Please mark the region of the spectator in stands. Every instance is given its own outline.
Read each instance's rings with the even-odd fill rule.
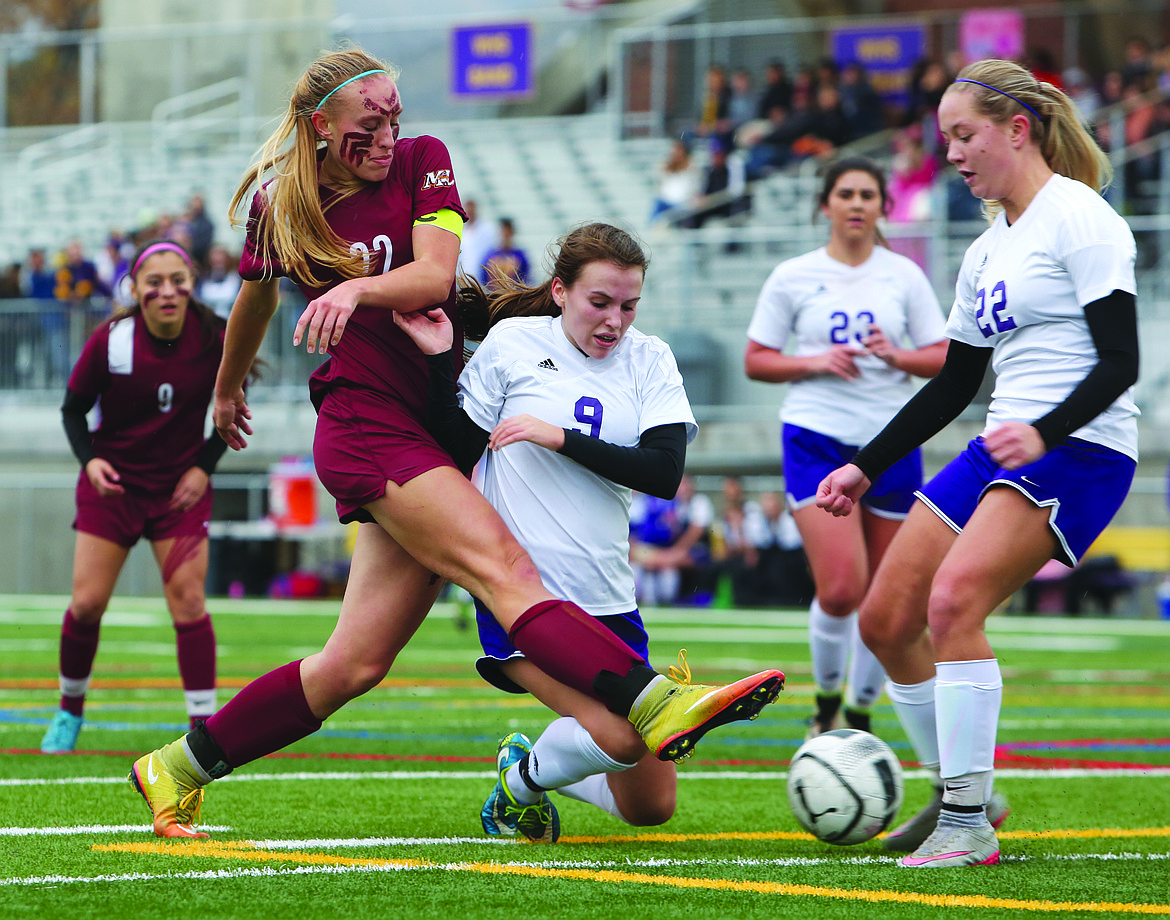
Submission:
[[[696,491],[692,478],[684,475],[675,499],[667,507],[647,505],[650,514],[632,515],[631,558],[635,573],[639,602],[647,605],[681,603],[704,606],[710,603],[714,595],[717,574],[711,556],[711,530],[715,514],[714,505],[708,497]],[[642,537],[657,533],[654,542],[644,542]]]
[[[796,127],[801,133],[791,142],[792,155],[797,158],[815,157],[823,159],[829,157],[837,147],[844,146],[850,139],[850,129],[841,104],[840,91],[836,83],[820,83],[816,90],[814,106],[810,109],[807,119]]]
[[[23,266],[19,261],[10,263],[0,274],[0,299],[14,299],[23,297],[22,284],[22,277]]]
[[[226,319],[229,315],[241,286],[241,279],[237,268],[238,259],[229,254],[226,248],[219,244],[213,244],[208,254],[208,267],[197,281],[196,296],[219,316]]]
[[[161,572],[166,602],[175,627],[179,667],[190,723],[210,717],[216,710],[215,634],[205,604],[205,583],[208,567],[208,526],[212,501],[210,478],[227,445],[213,432],[205,437],[207,413],[222,352],[224,323],[191,297],[196,273],[189,255],[174,242],[160,240],[138,253],[130,269],[136,306],[108,318],[88,340],[69,379],[62,410],[65,432],[81,467],[77,488],[76,542],[72,595],[61,630],[59,660],[60,704],[41,745],[45,753],[73,751],[79,734],[103,616],[132,547],[142,538],[149,540]],[[101,424],[91,433],[85,415],[101,399]]]
[[[203,271],[208,267],[211,248],[214,242],[214,225],[207,214],[204,196],[199,193],[191,195],[184,217],[190,248],[189,250],[198,267]]]
[[[932,216],[932,209],[935,181],[939,171],[938,159],[926,150],[921,134],[921,125],[917,123],[897,130],[893,138],[894,156],[890,171],[889,192],[892,203],[888,217],[891,222],[913,222],[929,220]],[[926,238],[922,236],[904,237],[889,241],[890,248],[910,258],[922,269],[926,269]]]
[[[933,152],[937,144],[937,110],[943,94],[950,81],[950,74],[942,62],[931,58],[924,58],[917,62],[912,71],[906,116],[903,123],[907,126],[914,123],[920,123],[923,137],[929,151]]]
[[[720,136],[734,146],[735,132],[743,125],[755,117],[759,102],[759,96],[753,89],[751,72],[745,68],[738,68],[732,72],[728,109],[727,126]]]
[[[498,222],[499,244],[486,255],[480,278],[490,293],[495,290],[497,279],[509,279],[527,284],[530,269],[528,257],[524,251],[515,244],[515,223],[510,217],[501,217]]]
[[[751,603],[754,571],[758,563],[758,556],[753,537],[760,529],[759,519],[762,515],[757,503],[747,499],[741,479],[735,475],[723,477],[721,506],[711,528],[711,554],[717,570],[717,578],[726,580],[729,584],[733,601],[737,605]]]
[[[36,301],[39,315],[39,330],[38,343],[43,355],[42,367],[48,386],[64,385],[70,364],[70,351],[66,310],[56,299],[57,273],[48,265],[45,248],[35,247],[30,249],[21,279],[23,296]]]
[[[1137,85],[1144,88],[1147,84],[1147,78],[1153,74],[1154,68],[1150,44],[1144,37],[1134,35],[1126,40],[1124,54],[1125,60],[1120,70],[1123,86]]]
[[[696,136],[704,138],[713,138],[727,134],[729,127],[729,107],[731,91],[725,67],[720,64],[712,64],[706,72],[703,93],[700,104],[699,118],[694,130]]]
[[[108,297],[111,292],[110,288],[100,277],[95,263],[86,257],[80,240],[73,240],[68,245],[64,253],[61,266],[56,273],[56,286],[54,292],[56,299],[75,305],[88,305],[94,296]]]
[[[1039,81],[1047,82],[1060,89],[1064,89],[1063,81],[1054,56],[1045,46],[1034,46],[1028,53],[1025,64],[1034,77]]]
[[[659,169],[657,190],[650,218],[651,223],[667,220],[690,208],[699,192],[702,178],[699,167],[694,163],[689,144],[681,137],[673,140],[666,160]]]
[[[770,119],[774,110],[780,110],[785,114],[790,110],[792,103],[793,89],[788,77],[784,63],[778,59],[773,59],[765,66],[765,85],[761,93],[756,113],[757,119]]]
[[[495,248],[498,242],[496,227],[480,218],[476,199],[468,198],[464,205],[467,217],[464,223],[458,265],[458,272],[474,279],[479,279],[488,252]]]
[[[22,276],[22,292],[24,297],[44,301],[55,300],[57,280],[55,272],[48,266],[45,249],[38,247],[29,249],[28,258]]]
[[[882,129],[884,125],[883,101],[871,83],[866,69],[860,62],[853,62],[843,67],[839,86],[841,109],[848,127],[848,140],[854,140],[868,136]]]
[[[750,210],[751,198],[746,192],[746,177],[743,157],[733,152],[726,138],[713,138],[710,143],[709,161],[703,172],[703,177],[698,196],[693,202],[691,215],[683,221],[683,225],[692,228],[699,228],[712,218],[728,219],[744,214]]]
[[[815,504],[817,486],[824,477],[871,438],[914,392],[912,376],[933,377],[945,358],[944,318],[930,282],[916,264],[886,248],[878,224],[890,204],[884,171],[866,158],[845,158],[825,170],[816,207],[830,222],[827,245],[778,265],[764,284],[749,329],[744,368],[752,380],[789,384],[781,411],[784,476],[788,501],[812,569],[817,592],[810,608],[810,647],[816,691],[815,710],[809,720],[809,736],[835,728],[843,705],[849,727],[870,730],[869,708],[880,694],[884,677],[881,666],[857,636],[856,611],[923,478],[921,451],[909,455],[866,494],[860,519],[828,518]]]
[[[754,574],[759,561],[758,553],[751,537],[752,524],[743,504],[732,504],[725,507],[714,523],[712,530],[712,557],[718,571],[718,577],[730,583],[732,601],[738,606],[748,605],[753,602]]]
[[[1094,123],[1097,111],[1102,103],[1101,97],[1087,73],[1080,67],[1074,66],[1065,71],[1063,75],[1063,80],[1065,91],[1076,107],[1082,123],[1088,126]]]
[[[749,536],[755,547],[758,560],[751,581],[751,597],[744,603],[756,605],[807,607],[815,598],[815,588],[809,570],[799,530],[780,495],[772,491],[761,493],[758,500],[759,513],[749,519]]]

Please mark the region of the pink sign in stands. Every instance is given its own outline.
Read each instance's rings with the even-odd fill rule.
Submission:
[[[1024,16],[1020,12],[1010,9],[976,9],[966,11],[961,18],[959,28],[959,48],[968,62],[992,58],[1018,60],[1023,57],[1025,48],[1024,38],[1025,30]]]

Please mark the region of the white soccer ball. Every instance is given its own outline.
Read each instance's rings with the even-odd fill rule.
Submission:
[[[803,827],[823,842],[841,846],[857,844],[869,840],[888,827],[900,809],[903,799],[903,776],[899,761],[886,743],[871,733],[852,729],[840,729],[821,734],[805,742],[794,755],[788,772],[787,793],[793,813]]]

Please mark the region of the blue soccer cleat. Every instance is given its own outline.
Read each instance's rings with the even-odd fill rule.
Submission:
[[[532,742],[521,732],[512,732],[499,741],[496,763],[498,774],[497,782],[481,809],[481,823],[486,833],[493,836],[513,836],[518,832],[533,842],[555,843],[560,835],[559,813],[545,792],[535,804],[520,803],[512,795],[504,779],[505,772],[532,750]]]
[[[64,710],[58,710],[50,724],[41,744],[41,751],[45,753],[56,753],[71,752],[75,750],[78,736],[84,721],[83,717]]]

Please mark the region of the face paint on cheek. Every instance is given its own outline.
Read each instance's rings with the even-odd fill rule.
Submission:
[[[356,165],[360,165],[368,156],[375,137],[371,134],[356,132],[343,134],[340,152],[341,157],[351,161]]]
[[[160,292],[154,288],[145,292],[142,297],[142,302],[143,306],[148,304],[160,296]]]
[[[176,296],[180,298],[190,298],[191,290],[178,285],[176,288]]]

